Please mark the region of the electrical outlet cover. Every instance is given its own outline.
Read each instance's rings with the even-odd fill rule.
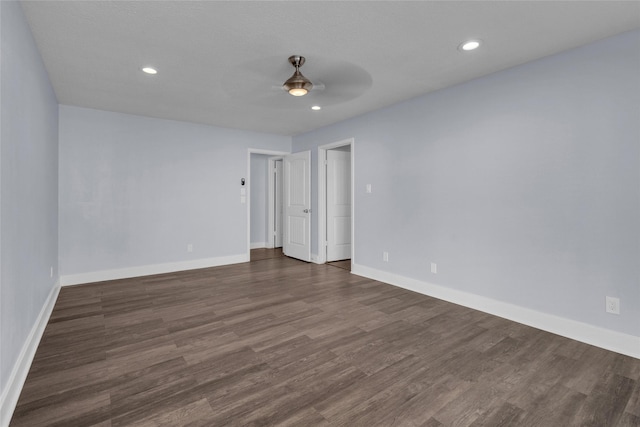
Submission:
[[[620,302],[619,298],[611,297],[607,296],[606,299],[606,312],[613,314],[620,314]]]

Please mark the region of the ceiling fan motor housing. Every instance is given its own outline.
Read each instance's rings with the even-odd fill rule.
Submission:
[[[283,84],[283,88],[289,92],[292,96],[301,96],[306,94],[313,88],[313,84],[299,71],[299,67],[305,63],[305,59],[303,56],[293,55],[288,58],[289,61],[296,69],[293,75]]]

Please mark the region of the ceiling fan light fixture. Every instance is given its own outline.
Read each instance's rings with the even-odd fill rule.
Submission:
[[[301,56],[294,55],[294,56],[289,57],[289,62],[297,69],[294,73],[283,85],[283,89],[287,90],[290,95],[297,96],[304,96],[314,87],[310,80],[303,76],[301,72],[299,71],[299,67],[304,64],[305,58]]]
[[[307,94],[309,90],[303,87],[292,87],[288,89],[288,93],[293,96],[303,96]]]
[[[290,95],[295,96],[303,96],[307,94],[308,92],[306,89],[302,88],[293,88],[288,91]]]

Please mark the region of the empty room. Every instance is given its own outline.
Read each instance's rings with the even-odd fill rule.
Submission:
[[[0,10],[0,426],[112,426],[640,426],[640,1],[58,1],[2,0]]]

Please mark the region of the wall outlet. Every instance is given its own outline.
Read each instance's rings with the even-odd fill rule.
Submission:
[[[619,298],[611,297],[607,296],[606,299],[606,311],[607,313],[616,314],[620,314],[620,302]]]
[[[50,269],[50,278],[53,278],[53,266],[51,266]]]
[[[366,184],[366,193],[372,193],[372,185],[370,184]]]
[[[187,246],[187,252],[191,253],[192,251],[193,253],[193,244],[189,243]]]
[[[437,264],[433,262],[431,262],[431,273],[436,274],[437,274]]]
[[[388,262],[389,260],[389,253],[387,252],[383,252],[383,261]]]

